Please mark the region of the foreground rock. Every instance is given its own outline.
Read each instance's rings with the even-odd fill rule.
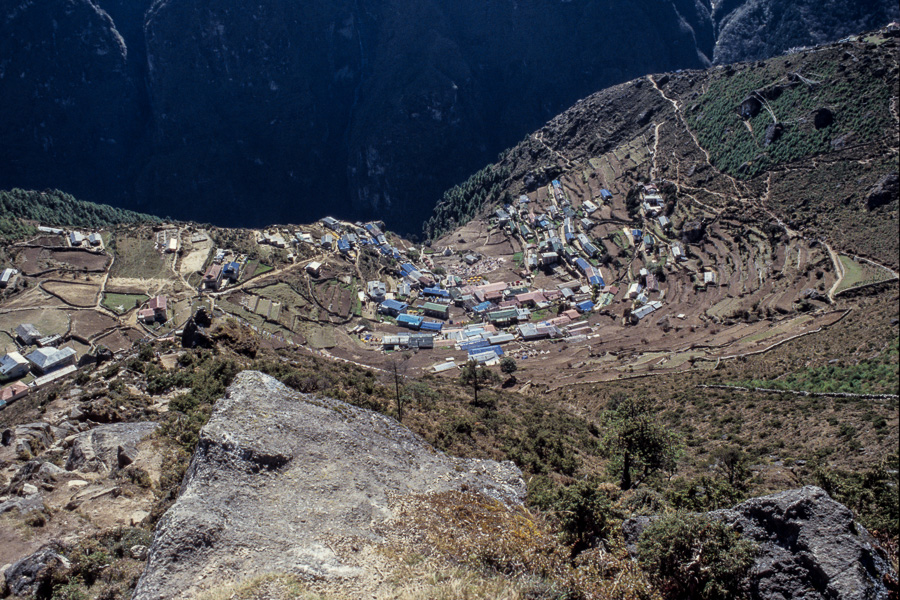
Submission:
[[[202,431],[198,447],[184,481],[179,499],[160,522],[150,552],[148,566],[135,591],[134,599],[190,598],[213,586],[265,573],[287,573],[312,578],[336,579],[363,576],[364,564],[336,554],[334,548],[351,539],[355,550],[379,541],[384,527],[395,515],[396,501],[414,495],[455,490],[475,491],[511,506],[521,504],[526,491],[519,471],[512,463],[451,458],[437,451],[391,418],[334,400],[296,393],[270,377],[256,372],[243,372],[236,379]]]
[[[133,423],[117,423],[98,426],[90,430],[76,435],[72,440],[70,450],[65,467],[68,471],[78,470],[84,472],[110,472],[134,462],[138,453],[135,447],[159,426],[154,422],[135,422]]]
[[[890,565],[878,551],[876,542],[861,524],[855,521],[852,512],[818,487],[808,486],[803,488],[751,499],[731,509],[712,512],[710,516],[724,520],[743,536],[759,544],[759,553],[748,580],[751,598],[762,600],[800,599],[805,600],[885,600],[896,596],[896,576]],[[633,552],[640,534],[653,518],[641,517],[625,522],[626,540]]]

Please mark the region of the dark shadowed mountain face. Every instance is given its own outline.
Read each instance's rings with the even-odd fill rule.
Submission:
[[[767,58],[791,48],[823,44],[852,34],[875,29],[900,18],[900,6],[895,2],[885,2],[878,0],[801,0],[783,1],[761,0],[721,0],[715,3],[714,16],[718,32],[713,58],[719,64]]]
[[[758,26],[759,16],[779,3],[774,0],[723,2],[715,7],[728,38],[717,38],[712,6],[705,0],[660,0],[652,3],[621,0],[454,0],[262,0],[253,4],[224,0],[4,0],[0,20],[0,187],[62,188],[83,198],[175,217],[244,226],[307,221],[328,214],[358,218],[378,215],[399,231],[416,231],[442,192],[579,98],[599,89],[646,73],[702,66],[715,56],[729,60],[774,53],[790,46],[844,35],[861,20],[821,19],[806,38],[784,35],[773,41]],[[788,32],[793,19],[810,16],[786,2],[772,25]],[[883,7],[871,18],[892,17],[894,2],[870,2]],[[869,15],[852,2],[834,2],[836,10]]]

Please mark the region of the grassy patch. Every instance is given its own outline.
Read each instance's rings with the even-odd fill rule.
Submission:
[[[122,232],[116,235],[111,242],[110,248],[115,254],[115,260],[110,272],[111,277],[143,279],[168,279],[174,275],[162,254],[156,248],[155,240],[151,231],[139,231]]]
[[[139,306],[150,299],[148,295],[141,294],[104,293],[101,303],[102,306],[118,314],[123,314]]]
[[[880,282],[891,278],[891,273],[885,269],[876,267],[867,263],[855,261],[852,257],[844,255],[838,255],[844,269],[845,275],[837,289],[836,293],[844,290],[863,285]]]

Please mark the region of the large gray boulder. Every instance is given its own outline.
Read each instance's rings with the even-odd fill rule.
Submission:
[[[128,448],[133,462],[137,455],[135,447],[159,426],[154,422],[126,422],[101,425],[82,433],[76,434],[72,440],[65,468],[69,471],[96,472],[108,473],[120,467],[119,448]]]
[[[356,577],[366,566],[333,550],[350,539],[356,547],[379,543],[384,526],[394,517],[396,504],[411,495],[460,490],[476,491],[510,506],[521,506],[526,490],[519,471],[512,463],[451,458],[439,452],[391,418],[332,399],[297,393],[265,374],[249,371],[239,374],[201,432],[199,443],[183,483],[180,497],[158,525],[146,569],[132,598],[139,600],[194,597],[208,587],[265,573],[286,573],[318,579]]]
[[[896,586],[896,574],[878,548],[877,543],[862,525],[857,522],[848,508],[834,500],[821,488],[809,486],[751,499],[731,509],[715,511],[707,515],[725,521],[744,537],[758,543],[759,552],[747,580],[750,596],[755,600],[886,600],[892,597],[888,585]],[[653,518],[637,517],[624,523],[626,540],[632,553],[640,535]]]
[[[68,560],[50,547],[44,547],[34,553],[19,560],[10,567],[5,574],[7,592],[16,596],[30,596],[42,593],[46,595],[50,591],[51,581],[55,572],[68,570],[71,566]]]

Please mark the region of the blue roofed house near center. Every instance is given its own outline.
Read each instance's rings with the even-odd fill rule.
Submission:
[[[239,277],[240,271],[240,264],[234,261],[228,263],[224,265],[223,270],[223,277],[235,282]]]
[[[425,321],[423,320],[420,327],[423,331],[441,332],[443,325],[444,324],[440,322],[430,321]]]
[[[577,304],[576,303],[576,308],[579,312],[584,313],[591,311],[594,307],[594,303],[590,300],[586,300],[582,302]]]
[[[431,287],[427,287],[423,289],[423,294],[427,296],[440,297],[448,299],[450,298],[450,294],[448,290],[437,288]]]
[[[391,299],[387,299],[380,303],[378,309],[379,313],[391,316],[396,317],[407,310],[408,306],[406,303]]]
[[[609,190],[605,189],[601,189],[600,191],[601,197],[604,201],[611,199],[613,195],[612,194]]]
[[[403,313],[405,314],[397,314],[397,324],[401,326],[416,330],[420,329],[423,321],[423,317]]]

